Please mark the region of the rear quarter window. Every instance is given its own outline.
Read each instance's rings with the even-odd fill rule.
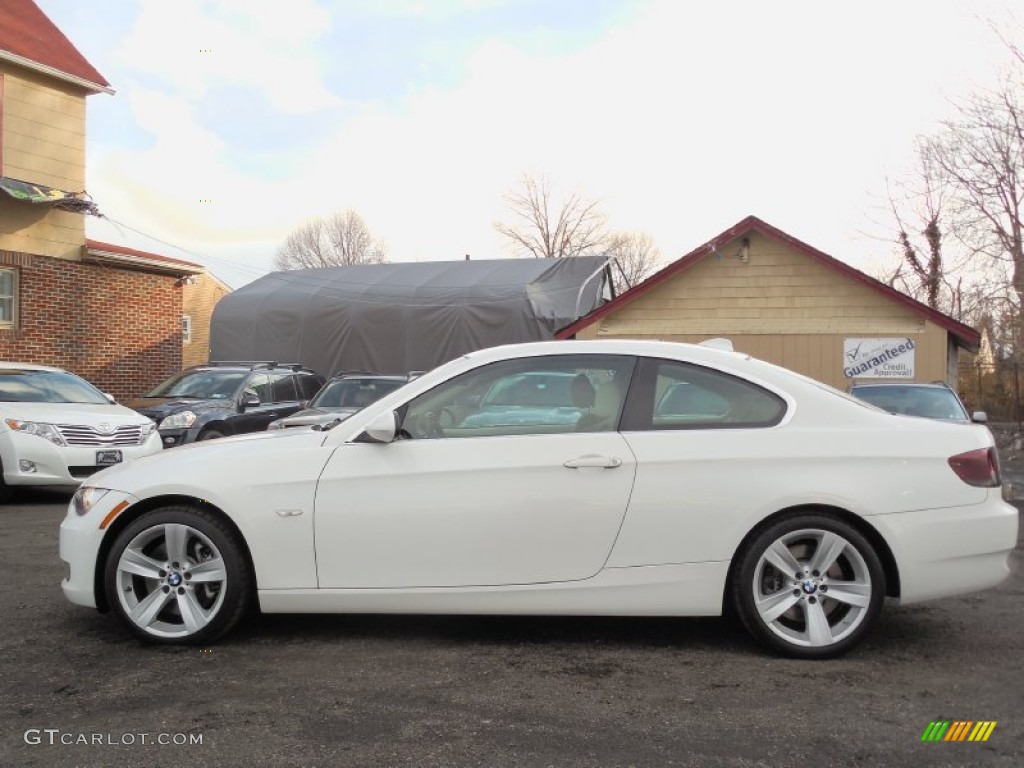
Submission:
[[[702,366],[670,360],[642,359],[635,385],[630,391],[622,426],[624,431],[770,427],[779,423],[785,415],[786,403],[781,397],[745,379]]]

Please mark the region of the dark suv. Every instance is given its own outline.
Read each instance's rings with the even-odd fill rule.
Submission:
[[[322,376],[300,365],[271,362],[253,363],[217,363],[192,367],[166,380],[142,398],[124,404],[156,421],[164,447],[168,448],[195,441],[264,430],[270,422],[298,411],[304,402],[314,396],[325,381]]]

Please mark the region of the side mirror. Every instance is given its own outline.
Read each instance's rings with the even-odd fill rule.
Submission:
[[[982,424],[987,424],[987,413],[983,411],[974,411],[971,416],[971,421],[975,423]]]
[[[260,401],[258,395],[250,393],[244,393],[240,404],[243,411],[260,405]]]
[[[104,397],[112,404],[116,404],[117,402],[114,396],[108,393],[104,392],[103,393]]]
[[[393,411],[388,411],[377,416],[368,424],[363,432],[356,438],[356,442],[390,443],[394,441],[397,433],[397,414]]]

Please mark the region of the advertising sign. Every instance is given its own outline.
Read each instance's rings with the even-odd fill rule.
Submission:
[[[849,379],[893,378],[902,379],[913,379],[915,375],[915,341],[909,338],[846,338],[844,342],[844,376]]]

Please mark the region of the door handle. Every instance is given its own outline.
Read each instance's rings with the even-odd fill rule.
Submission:
[[[609,457],[592,454],[587,454],[571,460],[564,462],[563,466],[574,469],[583,468],[615,468],[622,465],[622,460],[616,457]]]

